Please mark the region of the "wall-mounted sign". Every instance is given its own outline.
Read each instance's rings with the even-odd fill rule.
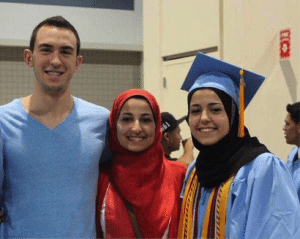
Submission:
[[[291,55],[291,31],[290,29],[287,29],[280,31],[280,58],[283,59],[289,59]]]

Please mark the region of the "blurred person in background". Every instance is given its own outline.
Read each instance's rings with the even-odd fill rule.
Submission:
[[[288,168],[290,169],[293,177],[294,182],[298,191],[298,196],[300,199],[300,162],[299,158],[300,136],[300,102],[297,102],[293,104],[289,104],[286,106],[287,114],[285,120],[285,124],[283,128],[284,133],[285,135],[286,143],[295,146],[290,152],[288,156],[287,163]]]
[[[162,138],[161,142],[165,155],[167,159],[173,161],[177,161],[177,160],[184,163],[184,164],[188,165],[192,162],[194,158],[193,153],[194,146],[191,138],[182,140],[181,131],[179,124],[186,120],[186,116],[183,117],[178,120],[175,119],[173,115],[168,112],[163,112],[161,113],[162,123]],[[183,155],[178,158],[173,158],[171,157],[171,153],[180,149],[180,144],[182,144],[183,148]]]

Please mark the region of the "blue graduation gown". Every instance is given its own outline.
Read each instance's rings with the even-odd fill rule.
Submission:
[[[294,182],[296,187],[299,199],[300,199],[300,160],[293,161],[299,149],[298,147],[294,147],[290,152],[288,156],[287,165],[290,170]]]
[[[270,153],[263,153],[251,162],[241,168],[236,175],[230,187],[229,198],[227,206],[226,231],[226,238],[300,238],[300,206],[295,187],[290,173],[284,162]],[[198,202],[198,210],[196,214],[198,225],[198,234],[194,236],[201,239],[202,227],[207,205],[212,189],[202,188],[201,195]],[[195,165],[195,160],[190,166],[187,172],[181,196],[183,197],[187,181]]]

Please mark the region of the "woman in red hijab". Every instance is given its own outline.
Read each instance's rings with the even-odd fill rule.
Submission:
[[[97,206],[97,238],[176,238],[177,234],[180,208],[180,194],[184,177],[186,170],[186,166],[179,162],[168,161],[164,156],[163,150],[161,144],[161,122],[159,106],[154,96],[145,90],[137,89],[132,89],[122,93],[115,99],[109,120],[110,126],[110,131],[109,138],[111,150],[114,154],[111,165],[101,168],[99,179],[99,184]]]

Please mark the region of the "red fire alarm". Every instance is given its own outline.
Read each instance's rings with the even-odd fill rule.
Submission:
[[[291,54],[291,31],[290,29],[287,29],[280,31],[280,58],[283,59],[289,59]]]

